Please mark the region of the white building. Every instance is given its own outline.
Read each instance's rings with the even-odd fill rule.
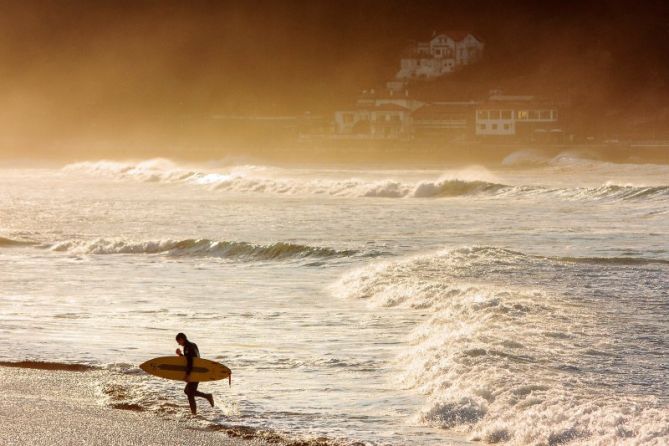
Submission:
[[[450,31],[436,34],[427,42],[419,42],[409,49],[406,55],[402,57],[400,71],[396,74],[396,78],[401,80],[418,79],[432,79],[452,72],[461,67],[477,62],[482,57],[484,46],[483,41],[471,33],[459,31]]]
[[[410,98],[394,97],[376,97],[373,91],[360,97],[355,108],[335,112],[335,134],[348,137],[382,139],[388,138],[392,139],[410,137],[412,130],[412,112],[425,103]]]
[[[492,95],[487,102],[480,104],[476,107],[475,126],[475,134],[480,137],[518,137],[529,139],[546,138],[550,137],[554,139],[561,137],[562,132],[558,123],[558,110],[553,103],[538,100],[532,96],[516,96]]]

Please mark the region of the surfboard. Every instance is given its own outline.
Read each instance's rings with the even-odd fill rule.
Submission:
[[[166,379],[184,381],[186,366],[186,358],[181,356],[166,356],[164,357],[158,357],[147,361],[139,365],[142,370],[149,374]],[[194,358],[192,370],[188,382],[200,382],[221,380],[227,378],[231,386],[231,370],[224,365],[213,361],[200,358]]]

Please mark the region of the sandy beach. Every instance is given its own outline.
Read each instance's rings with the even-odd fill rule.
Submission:
[[[257,438],[245,439],[243,434],[225,430],[218,432],[199,426],[191,420],[169,420],[150,413],[133,410],[115,409],[104,404],[99,398],[99,384],[105,377],[106,371],[75,366],[65,370],[53,370],[60,367],[45,367],[41,369],[12,366],[0,365],[0,391],[4,397],[0,400],[0,422],[4,428],[1,442],[4,446],[21,445],[160,445],[164,444],[175,445],[191,444],[196,445],[250,446],[269,444]],[[229,435],[239,435],[236,439]]]

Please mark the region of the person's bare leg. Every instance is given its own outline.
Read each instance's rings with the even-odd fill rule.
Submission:
[[[205,399],[209,402],[212,407],[214,406],[214,403],[213,394],[205,393],[198,391],[196,391],[194,395]]]

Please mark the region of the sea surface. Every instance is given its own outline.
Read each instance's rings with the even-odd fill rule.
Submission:
[[[486,442],[509,444],[669,445],[669,165],[616,164],[586,160],[568,154],[524,165],[519,155],[497,169],[473,166],[419,170],[293,168],[213,162],[195,165],[162,159],[124,162],[88,161],[46,169],[1,169],[0,180],[0,359],[92,364],[109,369],[114,379],[100,385],[101,404],[124,404],[180,418],[187,411],[181,383],[145,376],[136,365],[152,357],[175,353],[175,333],[182,331],[199,345],[202,356],[226,363],[233,371],[232,382],[203,383],[200,388],[215,392],[218,408],[201,408],[201,421],[301,439],[327,438],[334,442],[382,445],[441,445]]]

